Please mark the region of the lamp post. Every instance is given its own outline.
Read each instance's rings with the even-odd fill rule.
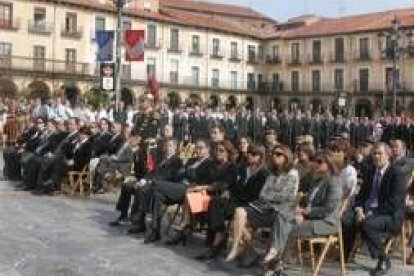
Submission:
[[[113,0],[114,3],[117,9],[117,20],[116,39],[116,43],[115,72],[115,92],[116,110],[118,111],[121,93],[121,53],[122,25],[122,14],[123,8],[128,1],[129,0]]]
[[[384,55],[385,59],[392,59],[392,88],[393,102],[393,116],[396,117],[397,113],[397,93],[399,78],[399,74],[397,66],[397,63],[401,56],[402,56],[407,52],[411,52],[414,46],[413,42],[413,34],[412,30],[407,31],[401,28],[401,24],[399,19],[395,16],[391,23],[392,23],[392,28],[389,30],[381,31],[378,35],[379,48],[380,52]],[[404,48],[404,34],[408,41],[407,45]],[[388,76],[386,76],[386,77],[388,81]]]

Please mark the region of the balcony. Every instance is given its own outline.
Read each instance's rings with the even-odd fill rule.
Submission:
[[[90,64],[86,63],[72,62],[67,62],[63,60],[57,60],[43,59],[27,57],[14,56],[6,55],[0,55],[0,71],[12,71],[31,74],[31,73],[35,72],[43,74],[66,74],[82,76],[91,76]]]
[[[155,50],[155,51],[160,49],[161,47],[160,43],[159,42],[151,41],[146,43],[145,44],[145,49],[150,50]]]
[[[220,85],[219,80],[218,78],[211,78],[211,87],[214,89],[219,89]]]
[[[179,45],[172,45],[168,48],[167,52],[170,53],[177,54],[181,54],[183,52],[181,48],[180,49]]]
[[[20,27],[20,19],[16,18],[11,18],[7,19],[0,19],[0,29],[6,30],[10,30],[15,31],[19,29]]]
[[[217,49],[213,49],[211,54],[210,57],[212,59],[222,59],[224,58],[224,54],[221,50]]]
[[[51,22],[37,21],[29,20],[28,23],[28,32],[35,34],[46,35],[50,35],[53,31],[53,23]]]
[[[333,63],[345,63],[346,61],[346,54],[343,52],[338,52],[336,53],[331,53],[330,56],[330,62]]]
[[[354,52],[354,59],[361,62],[368,62],[372,60],[372,57],[370,52],[368,51],[356,51],[358,52]]]
[[[242,60],[242,54],[241,54],[237,52],[232,52],[229,58],[229,61],[232,62],[241,62]]]
[[[248,57],[247,62],[246,60],[247,64],[253,65],[257,65],[259,62],[259,60],[257,56],[255,55],[249,54]]]
[[[312,65],[320,65],[324,63],[324,59],[323,54],[319,53],[313,53],[308,56],[308,63]]]
[[[274,65],[277,64],[281,64],[281,62],[282,62],[280,57],[279,56],[275,56],[267,55],[266,58],[266,64]]]
[[[203,56],[203,52],[201,50],[199,46],[192,46],[189,50],[189,54],[190,56],[201,57]]]
[[[291,66],[298,66],[302,65],[302,61],[300,57],[298,56],[296,56],[292,57],[291,55],[289,62],[287,63]]]
[[[83,31],[81,27],[73,28],[69,28],[63,27],[61,31],[61,37],[73,39],[81,39],[83,34]]]

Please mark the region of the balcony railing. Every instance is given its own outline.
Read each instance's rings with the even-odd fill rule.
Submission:
[[[309,64],[318,65],[323,64],[324,60],[323,54],[320,53],[318,54],[313,53],[308,55],[308,62]]]
[[[63,60],[55,60],[24,57],[5,55],[0,55],[0,70],[21,71],[33,72],[34,71],[43,73],[47,73],[70,74],[87,76],[88,75],[92,75],[90,64],[86,63],[72,62],[67,62]]]
[[[190,47],[189,51],[189,55],[191,56],[195,56],[199,57],[203,56],[203,52],[201,50],[199,46],[198,47],[194,46],[193,46],[191,47]]]
[[[234,62],[238,62],[242,61],[242,54],[241,54],[237,52],[233,52],[230,54],[229,61]]]
[[[20,27],[20,19],[18,18],[10,18],[6,19],[0,19],[0,29],[9,30],[18,30]]]
[[[53,24],[52,22],[48,22],[40,21],[42,22],[31,20],[29,20],[28,23],[28,31],[31,33],[37,34],[48,35],[52,33],[53,31]]]
[[[210,58],[215,59],[222,59],[224,58],[224,54],[221,50],[217,49],[213,49],[211,53]]]
[[[371,61],[372,59],[371,53],[368,51],[358,51],[354,52],[354,56],[353,54],[355,60],[363,62],[367,61]]]
[[[302,65],[300,64],[302,64],[302,60],[300,56],[291,56],[289,60],[289,63],[288,64],[292,66]]]
[[[83,34],[83,31],[81,27],[73,28],[69,28],[63,27],[61,31],[61,36],[65,38],[77,39],[81,39]]]
[[[161,46],[159,42],[149,42],[145,43],[145,49],[154,50],[158,50],[162,47]]]
[[[255,55],[249,54],[246,62],[249,64],[255,65],[259,63],[259,58]]]
[[[274,56],[268,55],[266,58],[266,64],[280,64],[282,62],[280,57],[278,56]]]
[[[330,62],[333,63],[345,63],[347,59],[346,58],[346,53],[344,52],[338,52],[336,53],[334,52],[330,54]]]
[[[171,45],[168,49],[167,51],[170,53],[182,54],[181,53],[183,52],[179,45]]]

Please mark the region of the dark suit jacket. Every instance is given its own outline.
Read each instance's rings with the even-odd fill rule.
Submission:
[[[169,158],[165,160],[161,160],[157,167],[156,167],[155,171],[149,174],[148,178],[159,180],[169,181],[174,182],[178,181],[177,176],[177,172],[183,168],[183,163],[181,159],[178,155],[174,155]]]
[[[257,199],[264,184],[268,175],[268,171],[263,168],[260,169],[246,181],[247,173],[247,166],[242,166],[244,167],[240,167],[238,171],[237,182],[229,186],[229,190],[233,199],[235,200],[237,204],[243,205],[253,201]]]
[[[36,149],[36,153],[40,156],[42,156],[49,152],[54,152],[63,139],[65,139],[67,135],[67,133],[66,132],[62,132],[58,131],[60,132],[55,132],[50,135],[47,140]]]
[[[75,150],[74,149],[73,158],[74,162],[73,169],[77,171],[81,171],[89,162],[91,157],[92,149],[92,144],[90,140],[85,141],[80,147]]]
[[[404,181],[404,176],[395,166],[389,165],[384,174],[381,181],[378,197],[378,207],[374,212],[375,215],[386,215],[392,217],[394,229],[390,229],[392,233],[398,232],[405,217],[405,208],[406,184]],[[369,170],[363,176],[363,183],[360,191],[356,198],[354,206],[364,208],[365,203],[368,199],[370,197],[376,170],[375,166],[371,166]]]
[[[211,185],[214,181],[216,170],[216,165],[213,159],[210,156],[195,168],[190,167],[199,159],[195,158],[191,158],[187,163],[184,171],[179,173],[179,178],[183,179],[187,179],[191,185]]]
[[[92,155],[93,159],[95,157],[99,157],[104,154],[108,154],[109,144],[110,139],[111,141],[112,135],[110,132],[104,132],[95,137],[93,141]]]
[[[117,153],[122,146],[124,142],[124,138],[120,135],[115,136],[117,137],[113,136],[108,142],[107,149],[106,148],[107,152],[106,153],[110,155],[115,154]]]

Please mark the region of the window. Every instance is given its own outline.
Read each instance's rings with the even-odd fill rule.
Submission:
[[[255,76],[254,73],[248,73],[247,78],[247,88],[250,90],[256,90]]]
[[[343,91],[344,89],[344,74],[343,69],[335,69],[334,74],[334,87],[335,91]]]
[[[156,59],[154,58],[148,58],[147,61],[147,75],[148,77],[152,76],[156,74]]]
[[[295,92],[299,91],[299,72],[297,71],[292,71],[291,74],[291,89],[294,93]]]
[[[321,77],[320,70],[313,70],[312,73],[312,91],[315,92],[320,92],[321,88]]]
[[[359,90],[362,91],[368,91],[369,89],[369,70],[367,69],[360,69],[359,72]]]
[[[258,46],[258,58],[259,60],[263,60],[264,53],[263,48],[262,46]]]
[[[272,76],[272,83],[275,84],[279,83],[280,79],[280,75],[278,73],[274,73]]]
[[[132,28],[132,24],[131,20],[123,20],[122,25],[122,30],[131,30]]]
[[[176,59],[171,59],[170,64],[170,83],[173,84],[178,84],[178,79],[179,65],[179,61]]]
[[[214,88],[218,88],[219,86],[219,70],[217,69],[213,69],[212,74],[212,87]]]
[[[147,45],[151,47],[155,47],[156,45],[156,35],[157,29],[156,25],[152,24],[149,24],[147,27]]]
[[[369,46],[369,39],[367,38],[360,38],[359,42],[360,50],[359,55],[360,59],[364,60],[368,60],[370,59]]]
[[[220,48],[220,40],[215,38],[213,40],[213,56],[219,56]]]
[[[170,50],[175,51],[179,51],[179,30],[174,28],[172,29],[171,29],[170,46]]]
[[[344,38],[335,38],[334,43],[335,51],[334,58],[335,62],[343,62],[344,60]]]
[[[123,79],[131,79],[131,65],[129,64],[122,64],[121,71],[121,75]]]
[[[145,11],[151,11],[151,0],[144,0],[143,6]]]
[[[34,11],[34,24],[38,26],[39,25],[44,25],[46,20],[46,10],[43,8],[35,8]]]
[[[279,56],[279,45],[274,45],[272,48],[272,57],[274,60],[278,58]]]
[[[13,8],[12,4],[8,3],[0,3],[0,26],[8,27],[12,27],[13,9]]]
[[[195,66],[194,65],[191,69],[192,75],[192,85],[198,86],[199,84],[199,67]]]
[[[237,88],[237,71],[232,71],[230,72],[231,88],[232,90],[236,90]]]
[[[248,48],[248,61],[251,62],[255,62],[256,60],[256,51],[255,46],[251,45],[249,45]]]
[[[236,42],[231,42],[231,58],[234,59],[238,59],[238,46]]]
[[[76,50],[74,49],[66,49],[65,52],[65,56],[66,70],[69,72],[74,72],[76,68]]]
[[[321,41],[319,40],[315,40],[314,42],[313,40],[312,55],[312,61],[315,63],[320,63],[321,61]]]
[[[298,43],[293,43],[291,46],[291,60],[293,64],[297,64],[300,63],[300,44]]]
[[[0,43],[0,56],[10,56],[12,52],[12,47],[11,43],[1,42]]]
[[[192,47],[191,49],[193,53],[200,53],[200,37],[197,35],[193,35],[192,38]]]
[[[105,18],[101,17],[95,17],[95,29],[96,31],[100,31],[105,30]]]
[[[77,31],[77,17],[76,13],[66,13],[65,22],[65,32],[69,33],[73,33]]]
[[[45,59],[45,47],[43,46],[34,46],[33,55],[34,59]]]

